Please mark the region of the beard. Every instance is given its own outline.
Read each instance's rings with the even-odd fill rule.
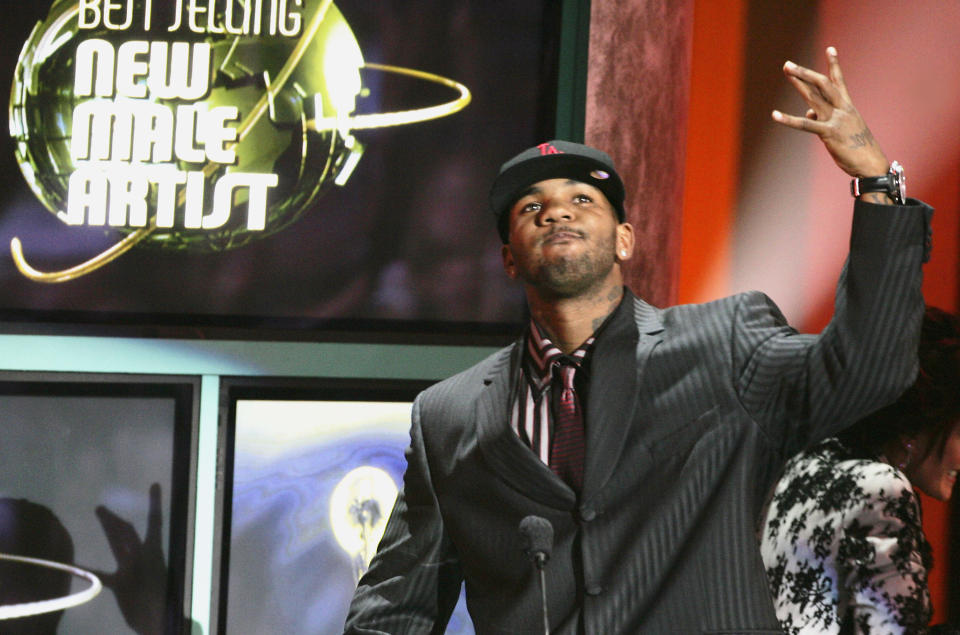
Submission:
[[[616,229],[607,236],[599,237],[595,243],[590,243],[590,236],[580,232],[582,239],[586,244],[586,248],[577,254],[562,253],[550,256],[541,253],[519,267],[521,280],[556,298],[572,298],[587,295],[593,290],[602,287],[615,263]],[[567,230],[561,227],[555,231]]]

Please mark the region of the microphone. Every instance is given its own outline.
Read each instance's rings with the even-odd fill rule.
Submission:
[[[523,518],[519,525],[519,531],[521,538],[521,549],[531,560],[539,573],[544,631],[545,635],[549,635],[549,624],[547,604],[546,586],[544,568],[550,557],[552,550],[554,535],[553,527],[547,519],[539,516],[530,515]]]

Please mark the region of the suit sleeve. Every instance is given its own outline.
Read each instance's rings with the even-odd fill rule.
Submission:
[[[913,199],[908,206],[885,206],[856,201],[849,254],[836,289],[833,319],[818,336],[800,334],[786,324],[786,320],[770,299],[759,293],[743,294],[734,323],[732,360],[734,379],[741,402],[786,457],[848,426],[870,412],[896,399],[914,380],[917,370],[917,349],[924,304],[921,290],[922,264],[928,257],[930,244],[929,225],[932,209]]]
[[[421,396],[414,402],[411,432],[411,443],[406,453],[408,465],[404,477],[404,484],[392,511],[382,540],[367,572],[360,580],[346,620],[345,633],[356,634],[391,633],[443,633],[458,598],[462,579],[462,573],[457,555],[445,531],[437,500],[432,486],[421,426]]]

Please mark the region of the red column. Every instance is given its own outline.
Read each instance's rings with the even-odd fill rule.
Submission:
[[[592,2],[585,135],[587,143],[603,149],[612,156],[627,187],[626,200],[627,216],[637,233],[637,250],[626,268],[627,283],[635,292],[656,305],[672,304],[676,299],[679,264],[680,228],[683,191],[683,170],[689,94],[690,48],[694,0],[659,2],[647,0],[625,0],[618,2]]]

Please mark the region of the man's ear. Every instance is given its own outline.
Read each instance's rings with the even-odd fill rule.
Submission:
[[[625,222],[618,225],[616,231],[616,257],[621,261],[629,260],[633,255],[635,244],[635,237],[634,230],[631,224]]]
[[[512,279],[516,279],[517,273],[514,259],[509,244],[503,244],[501,248],[501,253],[504,269],[507,275]]]

